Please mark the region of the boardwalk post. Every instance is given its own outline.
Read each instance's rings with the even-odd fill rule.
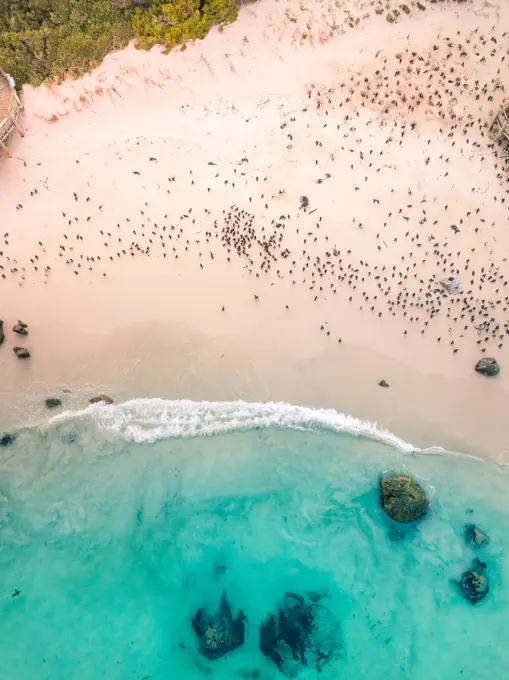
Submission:
[[[9,158],[12,158],[12,156],[7,147],[1,142],[0,143],[0,147],[2,148]]]
[[[13,124],[16,129],[22,138],[23,137],[25,136],[23,131],[22,130],[16,122],[12,121]]]

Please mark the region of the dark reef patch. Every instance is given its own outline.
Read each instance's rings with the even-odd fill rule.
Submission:
[[[339,656],[342,650],[339,622],[330,610],[323,604],[294,593],[286,593],[278,605],[277,612],[269,615],[260,627],[260,650],[268,657],[272,659],[280,671],[288,677],[293,678],[306,666],[321,671],[326,665]]]
[[[211,660],[217,659],[239,647],[244,643],[246,618],[241,610],[234,618],[225,593],[223,593],[218,610],[214,614],[210,614],[201,607],[196,613],[192,620],[192,626],[199,640],[199,650],[202,655]]]

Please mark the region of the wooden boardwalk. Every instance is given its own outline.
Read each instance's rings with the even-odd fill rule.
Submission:
[[[7,154],[10,158],[10,154],[6,146],[6,141],[11,132],[17,129],[23,137],[22,131],[18,124],[18,121],[23,107],[14,87],[14,82],[11,77],[0,69],[0,146]]]

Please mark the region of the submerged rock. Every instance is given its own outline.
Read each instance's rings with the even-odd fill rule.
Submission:
[[[241,610],[234,620],[230,606],[227,601],[225,592],[223,593],[218,610],[213,614],[209,614],[201,607],[192,619],[192,626],[199,640],[199,650],[202,655],[211,660],[217,659],[241,646],[244,642],[246,617]]]
[[[478,547],[484,547],[489,543],[489,539],[488,535],[483,532],[474,524],[470,524],[465,526],[465,539],[466,543]]]
[[[378,384],[379,386],[385,388],[389,388],[389,385],[385,379],[382,379]]]
[[[75,442],[78,436],[74,433],[70,433],[68,434],[63,436],[62,439],[63,443],[67,444],[71,444]]]
[[[45,406],[49,409],[51,409],[62,406],[62,402],[60,399],[56,398],[47,398],[45,401]]]
[[[460,581],[456,583],[462,595],[473,604],[480,602],[489,593],[489,583],[487,573],[487,564],[476,558],[473,562],[472,567],[462,575]]]
[[[389,526],[388,535],[389,539],[394,542],[398,542],[404,540],[407,536],[406,528],[401,527],[401,525],[396,525],[392,524]]]
[[[3,320],[0,320],[0,345],[4,342],[5,338],[5,336],[3,328]]]
[[[30,353],[27,348],[19,347],[14,347],[13,350],[17,357],[17,358],[22,359],[26,359],[31,357]]]
[[[475,371],[483,375],[491,377],[497,375],[500,371],[500,367],[496,359],[488,357],[484,357],[479,360],[475,366]]]
[[[393,519],[400,522],[410,522],[416,520],[425,515],[429,507],[429,501],[421,486],[412,478],[405,474],[394,474],[382,478],[380,482],[380,500],[383,510]]]
[[[329,609],[321,603],[312,601],[294,593],[286,593],[278,605],[277,612],[269,615],[260,627],[260,649],[264,655],[272,659],[280,671],[289,678],[295,677],[304,666],[320,671],[330,662],[341,654],[342,648],[339,622]]]
[[[26,336],[28,335],[27,325],[20,325],[19,323],[12,328],[13,332],[19,335]]]
[[[89,402],[91,404],[101,403],[110,404],[110,405],[114,403],[113,399],[106,395],[102,394],[97,396],[90,399]]]
[[[14,434],[7,433],[0,436],[0,447],[7,447],[11,445],[16,441],[17,436],[18,435]]]

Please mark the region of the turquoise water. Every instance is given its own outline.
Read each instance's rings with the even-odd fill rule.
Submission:
[[[205,408],[186,402],[137,402],[117,407],[95,407],[83,413],[58,419],[45,429],[23,429],[12,446],[0,449],[0,678],[12,680],[132,680],[284,678],[273,662],[259,651],[259,627],[286,593],[310,594],[335,616],[340,626],[340,653],[320,671],[303,667],[298,678],[365,680],[478,680],[506,677],[509,666],[508,623],[509,476],[505,469],[473,459],[441,453],[412,453],[410,446],[368,424],[328,412],[269,405],[215,405]],[[379,508],[377,486],[380,473],[400,469],[417,476],[432,499],[431,513],[416,526],[400,529]],[[201,654],[190,621],[200,606],[214,612],[224,591],[234,612],[242,610],[247,617],[244,645],[219,659],[210,661]],[[490,582],[489,596],[475,607],[464,599],[453,585],[477,555],[487,563]],[[464,542],[464,525],[473,521],[489,534],[490,545],[476,551]],[[350,435],[349,431],[370,433],[371,438]]]

